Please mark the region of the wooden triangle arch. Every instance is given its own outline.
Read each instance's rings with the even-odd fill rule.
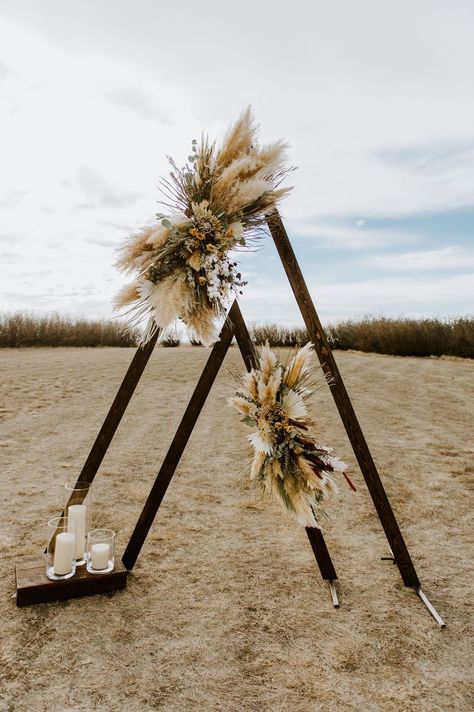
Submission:
[[[389,544],[391,553],[390,559],[397,565],[405,586],[414,588],[440,626],[446,625],[422,590],[419,579],[350,400],[279,213],[275,211],[268,219],[267,223],[323,370],[331,385],[330,389]],[[167,453],[121,560],[127,570],[132,570],[210,390],[234,336],[248,370],[256,365],[254,348],[237,302],[233,302],[217,342],[213,348]],[[158,332],[147,344],[138,348],[82,470],[78,480],[92,482],[96,474],[158,339]],[[306,531],[323,579],[328,580],[334,606],[339,607],[334,581],[338,578],[321,530],[307,527]]]

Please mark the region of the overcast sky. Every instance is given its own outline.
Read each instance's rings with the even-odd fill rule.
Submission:
[[[252,1],[86,0],[0,0],[0,309],[66,313],[94,317],[111,316],[113,296],[125,280],[114,268],[115,250],[129,233],[152,221],[158,208],[158,179],[167,173],[166,154],[171,154],[181,166],[202,129],[218,139],[246,105],[252,103],[264,143],[284,136],[291,143],[291,162],[299,168],[290,178],[294,191],[281,207],[285,222],[320,315],[325,322],[367,315],[452,316],[473,313],[474,273],[474,3],[470,0],[358,0]],[[249,320],[297,323],[300,319],[270,238],[259,253],[241,257],[247,285],[241,307]]]

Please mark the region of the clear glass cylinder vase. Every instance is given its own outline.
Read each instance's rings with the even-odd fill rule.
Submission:
[[[75,557],[76,565],[84,565],[87,560],[87,541],[86,537],[87,533],[92,527],[93,491],[92,484],[85,481],[80,481],[76,482],[65,484],[68,499],[65,509],[65,514],[68,518],[70,523],[73,521],[76,522],[76,546]]]
[[[101,574],[112,571],[114,567],[115,557],[115,532],[109,529],[94,529],[87,534],[87,572],[94,574]]]
[[[52,580],[59,580],[71,578],[76,572],[76,521],[71,521],[66,517],[56,517],[48,521],[48,532],[46,556],[46,576]]]

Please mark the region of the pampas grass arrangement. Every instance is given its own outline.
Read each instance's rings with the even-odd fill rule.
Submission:
[[[176,347],[180,346],[182,339],[176,328],[170,328],[163,333],[160,338],[160,344],[164,347]]]
[[[134,281],[123,289],[116,299],[116,308],[128,307],[128,325],[133,329],[144,317],[149,320],[142,341],[148,341],[158,328],[165,329],[177,318],[182,319],[195,338],[205,344],[212,344],[217,338],[216,320],[223,315],[229,298],[239,293],[245,283],[231,255],[232,251],[249,245],[265,223],[265,216],[272,212],[291,188],[279,188],[286,173],[286,144],[282,141],[259,147],[257,139],[257,128],[249,107],[228,131],[220,148],[203,136],[199,144],[194,140],[188,162],[181,170],[170,158],[171,170],[169,179],[162,180],[161,187],[168,214],[157,214],[158,222],[134,235],[123,246],[118,264],[119,268],[135,275]]]
[[[318,519],[324,514],[323,501],[337,490],[334,473],[339,472],[344,475],[351,488],[356,489],[345,472],[347,465],[333,455],[331,449],[317,443],[308,433],[309,426],[314,425],[308,416],[307,403],[313,392],[314,385],[311,381],[309,365],[312,347],[311,343],[300,349],[283,366],[267,343],[260,351],[259,367],[239,378],[239,387],[231,402],[240,414],[242,422],[256,429],[248,438],[255,450],[250,475],[265,492],[278,502],[304,527],[319,527]]]

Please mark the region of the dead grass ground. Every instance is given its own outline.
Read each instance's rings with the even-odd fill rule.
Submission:
[[[327,388],[318,391],[313,414],[319,419],[321,438],[350,463],[358,493],[343,488],[324,531],[339,575],[340,610],[332,610],[327,588],[321,581],[304,532],[281,514],[275,505],[262,502],[246,481],[245,428],[227,408],[226,399],[233,391],[229,369],[240,367],[238,351],[229,354],[125,591],[119,593],[20,609],[15,608],[13,570],[16,557],[42,551],[46,520],[62,506],[62,483],[76,477],[133,353],[128,349],[32,349],[2,351],[0,479],[3,495],[0,540],[1,671],[0,708],[9,712],[93,710],[129,711],[170,710],[305,712],[329,711],[438,712],[474,709],[472,661],[473,606],[472,525],[473,466],[472,449],[474,370],[473,361],[400,358],[346,352],[336,354],[342,373],[425,589],[449,625],[441,632],[413,592],[404,588],[395,566],[379,560],[387,551],[386,542]],[[190,348],[156,350],[96,480],[96,522],[117,529],[120,546],[124,547],[209,351]]]

